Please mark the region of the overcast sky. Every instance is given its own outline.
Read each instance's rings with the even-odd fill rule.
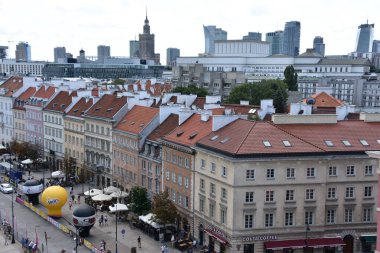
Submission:
[[[354,50],[358,26],[367,22],[375,24],[374,38],[380,40],[380,0],[319,0],[315,1],[305,0],[194,0],[190,1],[176,0],[69,0],[62,1],[53,0],[0,0],[0,45],[12,46],[10,54],[14,57],[14,48],[18,41],[27,41],[31,46],[32,60],[53,60],[53,48],[59,46],[65,46],[67,52],[71,53],[76,57],[82,47],[86,52],[86,56],[97,56],[97,45],[110,45],[112,56],[129,56],[129,41],[138,38],[138,34],[142,32],[147,6],[151,30],[155,35],[155,52],[161,54],[161,63],[166,63],[166,48],[175,47],[181,49],[181,56],[195,56],[199,53],[204,52],[204,42],[203,25],[215,25],[228,32],[228,39],[240,39],[249,32],[261,32],[265,41],[265,33],[284,29],[285,22],[295,20],[301,22],[301,53],[312,46],[314,36],[322,36],[326,45],[326,54],[346,54]]]

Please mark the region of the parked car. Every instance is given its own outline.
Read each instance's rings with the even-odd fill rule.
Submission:
[[[13,191],[13,187],[8,183],[4,183],[0,184],[0,191],[4,193],[12,193]]]

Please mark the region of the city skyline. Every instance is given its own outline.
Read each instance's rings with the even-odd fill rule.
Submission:
[[[10,46],[10,57],[14,58],[14,47],[20,41],[27,41],[31,47],[31,60],[54,60],[54,47],[63,47],[75,57],[79,54],[79,49],[84,49],[87,56],[97,56],[97,45],[106,45],[111,46],[111,56],[129,56],[129,41],[136,39],[143,30],[146,8],[152,32],[155,36],[156,40],[155,52],[161,54],[161,64],[165,63],[167,48],[173,47],[181,50],[181,56],[195,56],[205,51],[203,26],[214,25],[228,32],[228,39],[240,39],[249,32],[259,32],[263,34],[280,30],[284,30],[285,23],[291,21],[299,21],[301,25],[301,34],[300,53],[305,52],[307,48],[313,48],[313,37],[322,36],[326,45],[326,55],[347,54],[354,51],[358,26],[367,22],[375,24],[374,33],[374,39],[380,39],[377,26],[380,25],[380,19],[375,13],[380,7],[380,3],[373,0],[357,1],[320,1],[314,6],[299,0],[284,3],[278,0],[253,2],[244,0],[239,0],[233,6],[224,0],[216,2],[212,1],[207,2],[193,1],[191,6],[174,0],[134,2],[127,0],[114,1],[106,6],[100,1],[67,1],[63,3],[38,0],[32,2],[0,0],[0,12],[3,22],[0,26],[0,45]]]

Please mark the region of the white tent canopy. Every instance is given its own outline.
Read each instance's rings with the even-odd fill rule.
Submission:
[[[1,144],[0,145],[0,149],[6,149],[6,147]]]
[[[92,200],[95,201],[108,201],[112,200],[112,197],[109,195],[107,195],[102,193],[97,195],[96,195],[92,197]]]
[[[21,163],[25,165],[33,164],[33,161],[32,160],[28,158],[28,159],[22,161]]]
[[[108,186],[110,187],[107,187],[103,189],[104,191],[104,193],[109,194],[113,193],[114,192],[120,191],[120,189],[117,189],[119,188],[112,186]]]
[[[111,213],[122,211],[128,211],[128,207],[124,204],[119,203],[109,206],[109,209]]]
[[[64,178],[65,176],[64,172],[60,171],[55,171],[51,173],[51,177],[54,178]]]
[[[159,224],[153,221],[155,217],[156,216],[152,213],[150,213],[144,216],[139,216],[139,220],[143,221],[143,222],[148,224],[154,228],[159,229],[157,228],[164,227],[164,225]]]
[[[90,191],[85,191],[84,194],[86,196],[92,196],[90,197],[95,196],[103,193],[102,192],[102,191],[98,189],[93,188],[93,189],[88,190]]]
[[[123,198],[128,196],[129,194],[127,192],[123,191],[116,191],[118,192],[114,192],[110,194],[111,197],[116,198]]]

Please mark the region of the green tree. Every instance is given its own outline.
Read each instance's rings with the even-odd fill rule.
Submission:
[[[156,215],[155,219],[164,224],[169,224],[174,223],[177,216],[177,211],[176,207],[173,202],[169,199],[169,195],[167,190],[158,194],[154,195],[153,200],[153,204],[152,212]]]
[[[297,84],[298,80],[298,76],[294,69],[293,65],[290,65],[286,67],[284,73],[285,78],[284,81],[288,86],[288,89],[291,91],[296,91],[298,90],[298,86]]]
[[[208,95],[208,91],[206,89],[202,88],[198,88],[196,85],[192,84],[190,86],[184,87],[180,86],[173,89],[173,92],[184,94],[191,94],[196,95],[199,97],[206,97],[204,96]]]
[[[131,189],[130,194],[131,204],[130,202],[131,210],[131,211],[135,213],[135,214],[142,215],[148,213],[151,209],[151,203],[149,199],[148,198],[147,189],[145,188],[136,186]]]
[[[114,85],[124,85],[125,84],[125,80],[121,79],[115,79],[113,82]]]

